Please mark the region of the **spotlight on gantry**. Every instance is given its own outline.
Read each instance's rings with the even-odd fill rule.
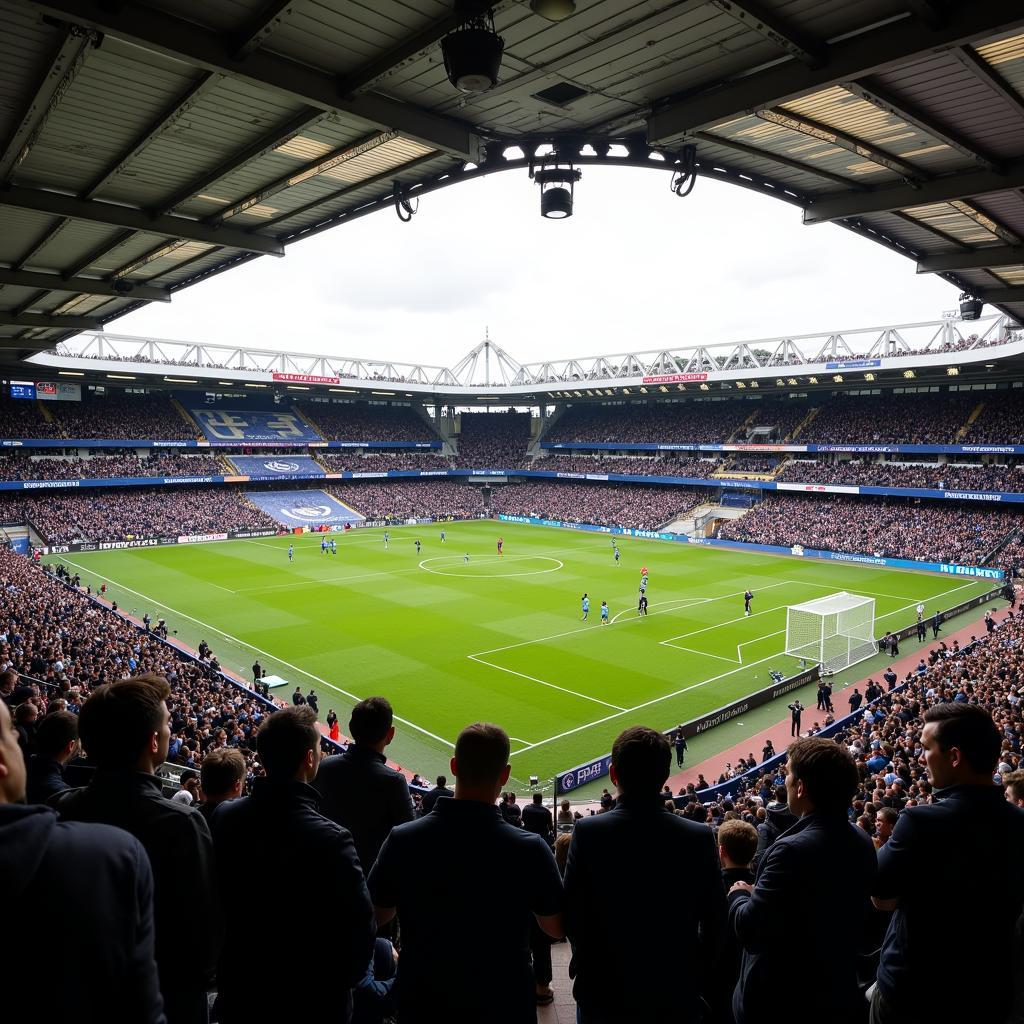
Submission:
[[[581,177],[581,171],[569,163],[562,165],[555,163],[548,166],[543,166],[536,170],[531,169],[531,176],[541,187],[541,216],[550,219],[565,219],[573,215],[574,185]]]
[[[441,40],[441,49],[446,73],[452,85],[461,92],[471,94],[486,92],[497,84],[504,47],[504,39],[496,33],[492,11],[488,10],[482,14],[470,16]],[[456,15],[465,4],[456,3]]]

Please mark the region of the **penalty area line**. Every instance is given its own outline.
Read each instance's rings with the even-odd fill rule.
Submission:
[[[467,655],[469,659],[493,669],[496,669],[539,684],[619,711],[626,710],[619,706],[565,687],[560,686],[515,670],[491,663],[476,655]]]

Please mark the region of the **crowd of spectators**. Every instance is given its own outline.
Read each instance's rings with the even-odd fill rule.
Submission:
[[[420,479],[403,481],[344,483],[326,488],[327,492],[335,496],[362,514],[366,519],[399,522],[412,518],[473,518],[485,512],[480,488],[448,479]]]
[[[979,401],[979,396],[968,393],[945,394],[856,396],[840,395],[822,403],[816,416],[800,434],[800,442],[823,444],[951,444]]]
[[[0,455],[0,480],[8,481],[31,480],[62,480],[95,479],[118,477],[167,477],[221,475],[227,471],[225,465],[218,457],[211,455],[187,455],[176,451],[156,454],[141,458],[132,450],[93,455],[88,457],[42,456],[30,456],[27,451],[19,450]]]
[[[454,461],[454,468],[514,468],[522,465],[530,441],[531,417],[529,413],[510,412],[503,413],[462,413],[460,417],[460,428],[458,436],[458,453]]]
[[[439,455],[437,451],[397,450],[393,452],[369,452],[365,454],[320,452],[315,456],[328,472],[367,472],[380,473],[392,470],[418,470],[423,471],[440,470],[445,471],[449,468],[449,461]]]
[[[587,523],[637,529],[654,530],[709,499],[712,494],[701,489],[646,486],[639,484],[566,483],[529,482],[502,487],[494,491],[491,500],[491,512],[521,516],[533,516],[570,522]]]
[[[678,458],[668,454],[652,456],[630,456],[570,455],[548,454],[523,463],[523,468],[531,470],[575,473],[608,474],[708,478],[722,465],[718,459]]]
[[[848,460],[831,461],[794,459],[785,463],[778,480],[835,485],[863,485],[905,488],[950,489],[979,491],[1018,492],[1024,490],[1024,474],[1017,465],[993,465],[948,463],[916,464],[889,461],[875,462]]]
[[[986,392],[978,396],[984,404],[976,420],[970,425],[964,439],[964,443],[977,444],[1019,444],[1024,434],[1024,395],[1020,389],[1004,392]]]
[[[358,403],[296,402],[295,406],[317,429],[325,440],[360,441],[402,441],[421,442],[437,440],[436,433],[425,419],[411,407]]]
[[[889,503],[881,499],[771,494],[739,519],[724,522],[719,535],[724,539],[789,547],[796,545],[840,552],[975,565],[1005,537],[1024,523],[1020,513],[959,503],[924,504]]]
[[[47,408],[54,421],[58,436],[74,439],[139,440],[195,440],[202,432],[181,414],[170,398],[154,393],[134,395],[126,393],[84,397],[80,402],[60,401],[48,402]]]
[[[31,523],[49,544],[65,544],[80,541],[123,541],[135,538],[190,535],[276,528],[280,525],[247,500],[243,491],[234,487],[160,487],[135,488],[115,493],[96,492],[9,494],[0,499],[0,521],[7,523]]]

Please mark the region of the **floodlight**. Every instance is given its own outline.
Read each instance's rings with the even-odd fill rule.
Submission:
[[[970,292],[965,291],[960,294],[959,301],[960,315],[962,320],[969,321],[974,321],[979,319],[983,308],[983,302],[978,298],[973,296]]]
[[[581,179],[581,172],[570,164],[560,166],[556,163],[551,166],[542,166],[539,170],[531,171],[531,175],[541,188],[541,216],[550,219],[564,219],[573,215],[574,183]]]
[[[441,40],[441,48],[445,69],[450,82],[461,92],[471,94],[486,92],[497,84],[504,47],[504,40],[495,30],[492,11],[488,11],[480,16],[471,17]]]

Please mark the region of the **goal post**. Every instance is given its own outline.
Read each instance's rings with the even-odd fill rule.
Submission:
[[[821,665],[823,671],[836,672],[866,659],[878,652],[874,634],[875,602],[873,598],[842,592],[835,594],[787,607],[786,645],[784,653],[808,663]]]

